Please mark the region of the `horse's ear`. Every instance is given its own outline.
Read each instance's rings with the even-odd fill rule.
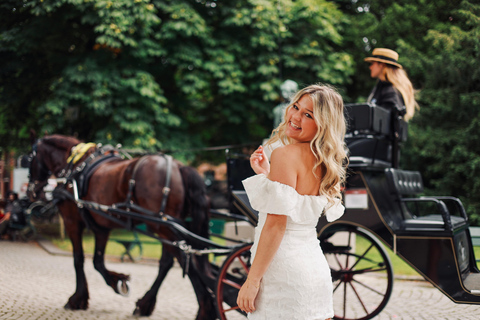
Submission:
[[[34,129],[30,129],[30,140],[32,146],[36,141],[37,139],[36,131]]]

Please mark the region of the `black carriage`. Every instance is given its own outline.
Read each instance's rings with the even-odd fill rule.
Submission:
[[[476,265],[467,216],[460,199],[448,196],[419,196],[423,191],[423,184],[420,172],[398,169],[399,143],[406,139],[407,125],[395,113],[380,107],[368,104],[346,105],[349,128],[346,140],[350,150],[349,176],[344,191],[345,214],[338,220],[330,223],[321,218],[317,227],[321,247],[331,268],[334,287],[335,319],[369,319],[379,314],[388,302],[393,288],[393,274],[392,265],[384,245],[389,248],[455,303],[480,304],[480,273]],[[256,224],[257,214],[249,205],[247,197],[234,175],[230,184],[235,207],[248,217],[251,224]],[[244,171],[248,160],[228,159],[232,172],[237,167]],[[248,254],[241,248],[226,261],[247,260]],[[225,286],[232,286],[233,276],[225,281]],[[232,268],[232,273],[241,274],[239,269]],[[231,309],[222,309],[224,315]],[[222,272],[229,268],[224,266]]]

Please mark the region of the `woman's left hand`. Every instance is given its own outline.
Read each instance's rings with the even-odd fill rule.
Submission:
[[[259,146],[252,154],[250,157],[250,163],[252,168],[256,174],[263,174],[268,175],[270,171],[270,164],[267,156],[262,146]]]
[[[238,295],[237,300],[237,304],[241,310],[247,313],[255,312],[255,300],[257,296],[259,289],[260,283],[256,284],[247,279],[241,288]]]

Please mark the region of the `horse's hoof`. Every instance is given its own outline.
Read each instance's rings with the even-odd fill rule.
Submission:
[[[123,280],[119,280],[117,283],[117,290],[119,294],[126,297],[129,296],[130,290],[129,281]]]
[[[142,310],[140,306],[136,306],[136,307],[133,313],[133,316],[138,317],[146,317],[150,316],[153,312],[153,310],[149,311]]]
[[[72,304],[70,301],[65,304],[64,309],[69,310],[87,310],[88,308],[88,303],[84,303],[79,305],[72,305]]]
[[[134,311],[133,314],[133,316],[142,316],[141,312],[140,307],[137,306]]]

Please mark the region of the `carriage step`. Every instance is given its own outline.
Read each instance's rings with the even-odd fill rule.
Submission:
[[[473,294],[480,294],[480,273],[470,273],[464,281],[464,286]]]

